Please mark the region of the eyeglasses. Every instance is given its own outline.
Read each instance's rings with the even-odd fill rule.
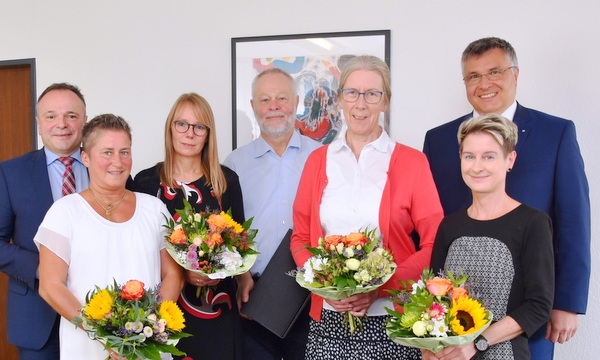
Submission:
[[[364,92],[360,92],[355,89],[341,89],[342,99],[347,102],[356,102],[361,95],[363,95],[365,102],[371,104],[376,104],[380,102],[384,93],[383,91],[369,90]]]
[[[174,123],[175,130],[180,133],[186,133],[189,129],[191,126],[194,134],[198,136],[202,136],[206,134],[207,133],[209,128],[207,126],[200,124],[190,124],[184,121],[179,120],[175,120]]]
[[[477,84],[481,81],[484,76],[490,81],[495,81],[500,80],[506,71],[518,67],[516,66],[511,66],[502,70],[498,69],[492,70],[485,74],[472,73],[464,77],[463,80],[467,85],[473,85]]]

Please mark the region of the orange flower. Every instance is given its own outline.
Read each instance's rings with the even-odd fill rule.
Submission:
[[[347,246],[353,246],[362,245],[366,244],[369,240],[363,233],[359,232],[352,232],[345,237],[344,242]]]
[[[129,280],[123,287],[121,295],[122,299],[127,300],[138,300],[142,298],[145,294],[144,287],[144,283],[140,281],[136,280]]]
[[[210,249],[213,249],[223,243],[223,240],[220,233],[216,232],[214,232],[210,234],[207,239],[206,242]]]
[[[221,232],[228,227],[228,224],[226,219],[220,214],[211,214],[206,221],[209,225],[211,230],[214,232]]]
[[[450,291],[450,298],[451,296],[452,300],[456,300],[461,297],[465,297],[468,296],[468,293],[466,289],[462,287],[453,287]]]
[[[187,241],[187,237],[185,233],[181,227],[175,227],[168,240],[172,243],[175,244],[185,244]]]
[[[452,282],[448,279],[436,277],[435,278],[426,280],[426,285],[428,290],[432,295],[437,296],[442,296],[446,295],[448,291],[452,288]]]
[[[328,250],[330,247],[330,245],[336,246],[340,243],[343,242],[344,237],[340,235],[331,235],[325,237],[324,242],[326,246],[325,246]]]

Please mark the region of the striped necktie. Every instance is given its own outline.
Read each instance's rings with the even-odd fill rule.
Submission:
[[[73,158],[69,157],[59,157],[59,161],[61,161],[65,166],[65,170],[63,174],[62,181],[62,197],[76,192],[75,179],[74,173],[72,168]]]

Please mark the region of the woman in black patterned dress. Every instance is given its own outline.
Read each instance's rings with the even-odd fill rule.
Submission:
[[[473,202],[469,208],[445,217],[441,224],[434,244],[431,265],[436,273],[445,268],[454,271],[462,270],[472,281],[471,292],[478,294],[484,306],[494,314],[494,322],[473,342],[460,346],[447,347],[436,354],[423,350],[423,359],[530,359],[528,337],[549,321],[554,295],[554,270],[551,221],[546,214],[514,200],[505,191],[506,179],[516,160],[517,126],[512,122],[496,114],[488,114],[468,120],[461,124],[458,132],[462,177],[473,193]]]
[[[196,211],[226,211],[230,209],[234,220],[243,224],[244,218],[242,196],[237,173],[220,164],[218,157],[214,116],[208,102],[198,94],[188,93],[180,96],[172,107],[165,124],[165,160],[152,167],[137,174],[134,180],[134,190],[156,196],[164,202],[175,220],[179,217],[175,210],[184,208],[183,199],[187,200]],[[187,353],[185,360],[212,359],[239,359],[240,344],[239,329],[239,317],[235,297],[236,286],[233,279],[213,280],[190,271],[185,271],[186,283],[179,299],[179,304],[184,311],[186,322],[186,331],[194,336],[180,340],[179,348]]]

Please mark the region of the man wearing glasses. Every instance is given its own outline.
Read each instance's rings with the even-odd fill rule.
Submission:
[[[475,116],[490,113],[496,113],[514,121],[519,128],[516,164],[507,176],[506,187],[507,193],[516,200],[544,211],[551,217],[553,222],[556,284],[553,310],[547,327],[539,329],[535,334],[527,334],[533,359],[553,359],[554,343],[565,343],[575,334],[578,324],[577,315],[586,312],[590,274],[590,205],[588,184],[573,122],[524,107],[515,100],[519,71],[516,53],[508,41],[491,37],[477,40],[468,45],[462,55],[462,71],[468,100],[474,108],[473,112],[428,131],[424,143],[424,152],[428,158],[445,214],[450,214],[464,209],[471,204],[471,192],[462,180],[457,139],[458,127],[463,121]]]

